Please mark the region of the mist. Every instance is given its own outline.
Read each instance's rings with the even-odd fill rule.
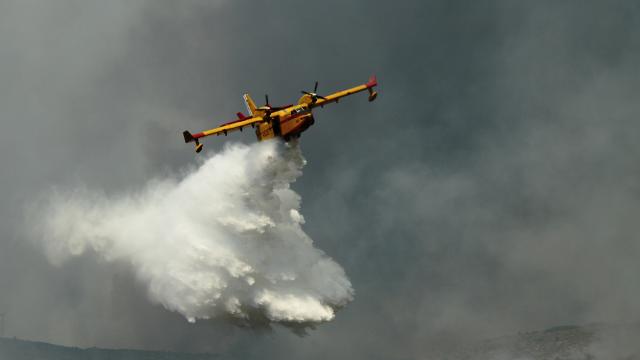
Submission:
[[[300,213],[300,196],[289,187],[300,176],[305,162],[296,143],[284,143],[273,140],[248,146],[234,144],[203,161],[198,168],[178,179],[156,179],[137,192],[124,195],[106,196],[91,190],[60,190],[33,206],[33,211],[28,217],[36,222],[37,237],[52,263],[59,265],[70,257],[81,256],[91,253],[108,263],[125,262],[131,265],[137,279],[146,286],[150,299],[161,304],[168,310],[178,312],[191,322],[201,319],[209,319],[223,313],[251,322],[250,315],[282,323],[315,323],[333,320],[336,308],[346,305],[353,297],[353,289],[342,268],[315,247],[301,227],[305,220]]]

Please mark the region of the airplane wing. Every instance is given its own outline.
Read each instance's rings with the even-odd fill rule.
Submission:
[[[377,85],[377,80],[375,76],[372,76],[367,83],[348,89],[341,91],[322,97],[318,96],[315,102],[311,101],[309,105],[312,109],[319,106],[321,107],[330,103],[335,102],[337,103],[341,98],[360,92],[368,90],[369,92],[369,101],[373,101],[377,96],[377,92],[372,89]],[[312,100],[311,98],[308,99]]]
[[[218,135],[222,134],[227,135],[228,132],[239,130],[242,131],[243,128],[247,126],[254,126],[264,121],[263,117],[257,116],[251,117],[244,117],[235,121],[227,123],[215,128],[207,130],[195,134],[191,134],[188,130],[183,132],[185,143],[195,142],[196,152],[200,152],[202,150],[202,146],[199,142],[200,138],[213,135]]]

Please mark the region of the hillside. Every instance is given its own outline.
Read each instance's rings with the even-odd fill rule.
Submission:
[[[427,359],[476,360],[502,360],[515,359],[538,360],[640,360],[640,324],[612,325],[593,324],[584,326],[560,326],[541,331],[526,332],[487,340],[451,351],[441,352],[431,355]]]
[[[486,340],[466,346],[427,354],[417,359],[440,360],[594,360],[640,360],[640,324],[614,325],[593,324],[584,326],[559,326],[540,331],[525,332]],[[169,352],[130,350],[111,350],[95,348],[83,349],[15,339],[0,338],[0,360],[220,360],[228,357],[211,354],[193,354]]]
[[[60,346],[39,342],[35,342],[16,339],[0,338],[0,360],[211,360],[218,359],[218,356],[207,354],[190,354],[170,352],[130,350],[113,350],[94,348],[84,349]]]

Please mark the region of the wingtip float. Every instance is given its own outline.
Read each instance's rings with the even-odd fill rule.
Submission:
[[[188,131],[183,132],[185,143],[194,142],[195,150],[197,154],[202,151],[204,145],[199,142],[201,138],[213,135],[226,135],[230,132],[238,130],[242,131],[244,127],[250,126],[254,128],[258,141],[279,137],[287,141],[297,138],[315,122],[312,112],[314,108],[321,107],[333,102],[337,103],[342,98],[359,92],[368,91],[368,98],[370,102],[375,100],[378,94],[374,89],[378,84],[375,76],[371,76],[367,83],[344,90],[325,96],[317,95],[318,82],[315,83],[313,92],[303,91],[298,104],[276,107],[269,104],[269,97],[265,94],[265,105],[258,107],[247,93],[243,97],[250,116],[237,112],[237,119],[222,124],[215,128],[192,134]]]

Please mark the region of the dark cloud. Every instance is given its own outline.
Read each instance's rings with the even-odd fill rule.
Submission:
[[[637,319],[639,315],[637,220],[639,194],[638,97],[638,6],[630,2],[541,2],[522,4],[504,1],[302,2],[109,1],[12,1],[0,3],[0,120],[1,177],[0,307],[7,309],[7,335],[72,344],[220,352],[249,357],[363,358],[416,357],[438,344],[560,324]],[[215,125],[243,109],[240,95],[247,90],[258,100],[266,90],[275,104],[295,101],[297,92],[319,80],[323,92],[362,82],[373,72],[381,81],[379,99],[370,105],[362,95],[318,111],[315,126],[302,136],[302,146],[309,163],[295,187],[302,194],[306,229],[319,246],[346,268],[356,291],[355,301],[304,339],[278,328],[270,336],[217,321],[188,324],[180,317],[148,302],[143,288],[130,279],[126,264],[115,270],[87,258],[54,270],[24,237],[23,206],[51,186],[72,187],[81,184],[111,192],[140,188],[149,178],[177,172],[195,161],[190,148],[181,143],[180,132]],[[205,145],[215,152],[224,142],[214,138]],[[232,139],[251,143],[252,134],[242,133]]]

